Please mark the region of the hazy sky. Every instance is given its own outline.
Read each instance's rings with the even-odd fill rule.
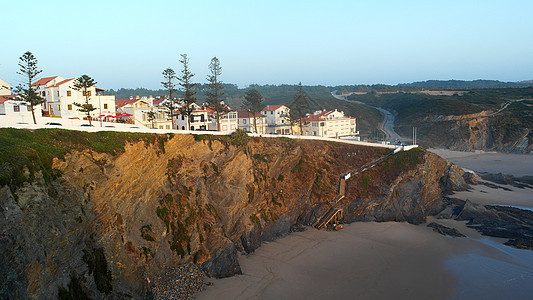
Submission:
[[[505,81],[533,80],[533,0],[396,1],[284,0],[256,1],[252,0],[126,1],[37,1],[2,1],[2,31],[0,53],[0,78],[16,84],[22,78],[16,74],[18,59],[25,51],[32,51],[39,61],[43,77],[58,75],[69,78],[88,73],[104,88],[136,87],[161,88],[162,72],[168,66],[180,71],[179,54],[185,53],[189,55],[196,82],[205,82],[210,59],[217,55],[223,68],[222,81],[245,86],[252,83],[265,84],[284,84],[327,85],[383,83],[392,84],[433,79],[495,79]]]

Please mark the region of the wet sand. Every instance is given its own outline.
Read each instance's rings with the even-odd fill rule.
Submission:
[[[510,190],[510,191],[499,188],[493,188],[482,185],[471,185],[472,189],[468,191],[454,192],[453,197],[463,200],[469,200],[475,203],[486,205],[507,205],[525,208],[533,208],[533,189],[525,188],[519,188],[508,185],[496,185]]]

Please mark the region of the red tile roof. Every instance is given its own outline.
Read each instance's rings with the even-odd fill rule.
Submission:
[[[70,81],[75,80],[74,78],[70,79],[67,79],[62,81],[58,83],[51,87],[57,87]]]
[[[4,95],[0,96],[0,104],[4,104],[5,102],[5,101],[13,99],[13,98],[17,96],[15,95]]]
[[[32,86],[40,85],[44,85],[51,81],[52,80],[60,76],[54,76],[52,77],[48,77],[39,79],[39,80],[32,84]]]
[[[237,111],[238,118],[253,118],[253,114],[249,112],[245,111]],[[265,116],[259,113],[255,113],[256,117],[265,117]]]
[[[115,106],[118,107],[122,107],[126,105],[134,103],[141,100],[142,99],[118,99],[116,100],[115,101]]]
[[[16,96],[17,95],[3,95],[1,96],[0,97],[0,104],[4,104],[6,102],[4,101],[10,100]]]
[[[165,100],[163,99],[153,99],[153,104],[154,106],[158,106]]]
[[[264,111],[274,111],[278,109],[284,105],[267,105],[266,107],[261,110]]]

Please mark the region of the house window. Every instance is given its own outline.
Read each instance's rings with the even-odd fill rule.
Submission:
[[[17,105],[13,106],[14,113],[15,112],[20,112],[20,106],[18,105]]]
[[[142,120],[145,121],[146,121],[146,116],[144,113],[142,116]]]
[[[181,120],[185,120],[185,115],[181,115]]]
[[[67,97],[71,97],[72,95],[72,94],[71,90],[69,90],[66,92],[67,96]]]
[[[170,129],[170,125],[166,125],[166,129]]]
[[[85,96],[90,97],[91,95],[91,91],[83,91],[83,96]]]
[[[243,124],[246,124],[246,119],[243,119]]]
[[[108,109],[108,104],[106,103],[104,103],[104,109]]]
[[[43,98],[44,97],[46,96],[46,92],[44,90],[42,93]]]
[[[57,93],[57,97],[59,97],[60,96],[59,91],[58,89]]]
[[[275,112],[271,111],[271,115]]]
[[[68,110],[71,111],[72,111],[72,104],[68,104],[67,107]]]

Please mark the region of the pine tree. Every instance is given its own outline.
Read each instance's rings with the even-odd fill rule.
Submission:
[[[192,118],[192,113],[194,110],[193,104],[197,102],[195,96],[196,92],[194,89],[197,84],[191,82],[194,75],[189,68],[189,59],[187,54],[182,54],[180,62],[183,66],[182,72],[182,76],[178,78],[179,84],[182,88],[183,98],[183,104],[180,109],[180,113],[187,116],[188,124],[188,130],[190,130]]]
[[[19,59],[19,64],[20,69],[17,74],[24,76],[26,82],[17,86],[14,90],[15,95],[14,101],[20,102],[26,104],[32,113],[34,124],[36,124],[36,119],[34,109],[34,107],[41,104],[47,101],[37,93],[37,86],[31,86],[36,81],[37,77],[42,71],[38,69],[37,65],[38,61],[30,51],[26,51]]]
[[[156,128],[155,122],[156,116],[156,112],[152,111],[149,111],[146,113],[148,121],[151,122],[152,122],[152,128]]]
[[[308,97],[303,90],[302,83],[301,85],[301,81],[298,86],[298,92],[295,96],[293,101],[287,105],[290,110],[289,113],[289,120],[293,126],[296,124],[298,124],[300,128],[300,136],[303,132],[303,125],[305,125],[303,118],[306,116],[310,109],[309,101]]]
[[[208,89],[206,92],[207,102],[210,107],[215,111],[217,123],[217,128],[220,132],[220,120],[223,116],[229,112],[229,108],[223,104],[221,98],[223,94],[222,90],[223,88],[222,83],[219,79],[222,69],[219,61],[217,57],[213,57],[209,65],[209,70],[212,74],[207,76],[208,84]]]
[[[169,67],[162,72],[165,81],[161,82],[164,88],[167,89],[168,94],[167,99],[168,101],[163,103],[163,107],[164,106],[169,109],[169,113],[171,120],[172,125],[172,129],[175,129],[174,122],[174,112],[176,108],[177,100],[173,96],[174,92],[176,92],[176,86],[174,82],[176,78],[176,74],[174,70]]]
[[[96,107],[89,103],[90,97],[90,88],[97,83],[92,78],[87,75],[82,75],[74,81],[73,85],[73,89],[82,92],[82,94],[85,98],[85,103],[81,104],[75,102],[74,105],[80,108],[77,110],[86,114],[90,124],[92,127],[91,115],[90,115],[92,111],[96,110]]]
[[[253,87],[245,93],[244,98],[242,105],[242,109],[252,115],[254,119],[254,129],[255,133],[258,133],[257,126],[257,116],[261,111],[263,107],[262,103],[264,98],[256,88]]]

